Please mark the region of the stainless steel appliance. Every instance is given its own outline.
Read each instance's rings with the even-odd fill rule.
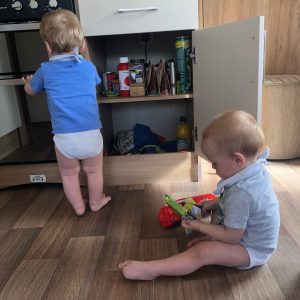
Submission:
[[[11,31],[30,30],[39,29],[39,23],[42,17],[46,12],[60,8],[68,9],[75,12],[74,0],[0,0],[0,32]]]

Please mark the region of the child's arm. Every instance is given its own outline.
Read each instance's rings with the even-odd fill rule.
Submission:
[[[30,76],[23,77],[22,80],[24,83],[24,89],[27,94],[31,96],[34,96],[38,94],[37,92],[33,91],[30,85],[31,84],[29,84],[32,79],[32,75],[28,75]]]
[[[228,243],[239,243],[242,238],[244,234],[245,229],[237,229],[228,227],[223,225],[207,224],[202,222],[198,220],[182,220],[181,225],[185,228],[192,230],[199,231],[208,236],[216,240],[222,241]]]

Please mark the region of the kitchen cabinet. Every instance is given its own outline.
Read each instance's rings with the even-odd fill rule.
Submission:
[[[197,155],[201,154],[199,144],[202,130],[217,113],[229,109],[243,109],[253,114],[260,123],[261,117],[261,100],[263,76],[264,36],[264,18],[260,17],[208,29],[198,30],[198,14],[197,1],[170,1],[180,14],[174,15],[166,8],[160,8],[162,2],[157,0],[157,6],[149,1],[143,1],[143,6],[150,7],[154,6],[159,8],[147,11],[118,12],[116,8],[127,9],[121,1],[114,1],[113,4],[120,4],[113,8],[106,7],[113,5],[103,1],[89,0],[82,1],[78,0],[80,20],[87,35],[91,59],[101,72],[110,71],[117,65],[120,55],[139,59],[144,52],[143,33],[149,34],[147,54],[153,63],[158,63],[157,59],[164,56],[168,58],[174,57],[174,37],[181,35],[188,35],[192,37],[192,46],[195,56],[193,66],[193,93],[172,96],[127,98],[99,98],[106,154],[104,158],[104,181],[106,185],[139,184],[150,182],[199,180],[200,168]],[[113,139],[118,130],[127,129],[137,121],[147,119],[152,130],[169,138],[174,138],[179,115],[187,115],[189,126],[195,130],[195,142],[191,152],[133,155],[111,155]],[[46,182],[60,182],[56,163],[27,165],[19,172],[17,166],[1,165],[2,171],[7,174],[1,181],[0,186],[30,183],[30,174],[45,175]],[[149,15],[165,11],[165,17],[150,18]],[[131,8],[141,8],[140,1],[130,1]],[[112,14],[117,14],[118,20],[111,26]],[[188,17],[183,17],[186,11]],[[144,17],[147,21],[143,22]]]
[[[193,151],[185,153],[169,153],[148,155],[110,156],[110,148],[105,159],[106,166],[104,175],[107,174],[106,183],[121,184],[140,183],[167,180],[199,180],[201,166],[198,163],[198,156],[201,152],[200,147],[201,132],[216,114],[228,109],[243,109],[254,115],[260,123],[261,118],[264,48],[264,17],[259,17],[247,20],[212,28],[201,30],[185,31],[184,34],[191,34],[195,57],[193,67],[193,94],[187,94],[164,97],[119,98],[99,99],[101,107],[104,130],[104,139],[110,146],[117,131],[129,129],[135,123],[133,120],[137,114],[146,120],[149,113],[154,110],[151,120],[147,120],[147,124],[158,133],[173,138],[167,133],[172,132],[174,138],[179,117],[176,112],[166,120],[163,115],[158,114],[164,110],[165,114],[170,113],[172,106],[183,104],[184,108],[181,113],[187,116],[190,127],[195,129],[196,134]],[[88,41],[92,41],[92,52],[96,53],[92,59],[97,63],[100,53],[105,53],[106,57],[102,57],[108,67],[117,66],[119,56],[130,55],[128,44],[133,44],[132,48],[138,47],[138,43],[130,42],[139,39],[134,35],[118,35],[116,36],[103,36],[88,38]],[[182,32],[174,31],[154,34],[154,41],[163,40],[174,48],[174,37]],[[107,44],[105,50],[101,51],[99,45]],[[144,114],[139,113],[142,107],[146,108]],[[114,71],[108,68],[104,71]],[[131,121],[130,126],[125,126]]]
[[[118,34],[125,34],[151,32],[181,30],[198,28],[198,1],[192,0],[170,0],[166,1],[154,0],[132,0],[128,1],[116,0],[108,2],[104,0],[78,0],[78,9],[81,23],[87,36],[111,35]]]

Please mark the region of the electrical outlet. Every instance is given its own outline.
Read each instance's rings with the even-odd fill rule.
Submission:
[[[30,175],[30,182],[33,183],[43,183],[47,182],[46,177],[45,175]]]

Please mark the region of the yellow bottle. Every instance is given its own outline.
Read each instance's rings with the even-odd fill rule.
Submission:
[[[177,128],[177,151],[187,151],[191,150],[191,141],[190,143],[191,135],[190,130],[186,122],[186,117],[182,116],[180,118],[180,122]]]

